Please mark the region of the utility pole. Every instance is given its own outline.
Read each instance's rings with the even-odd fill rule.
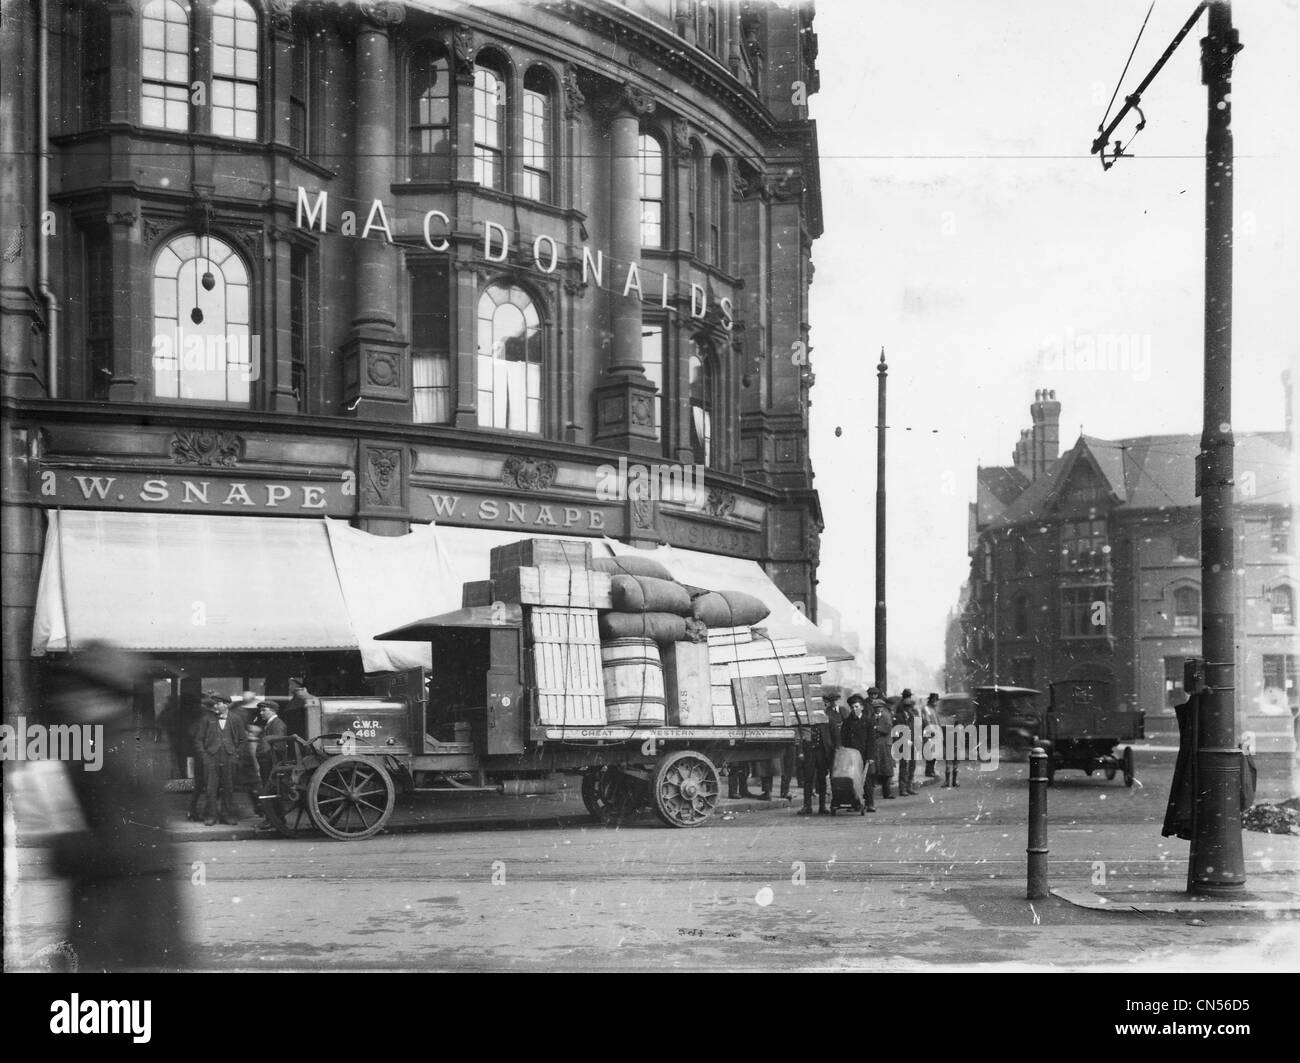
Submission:
[[[1207,36],[1201,40],[1202,82],[1207,86],[1203,429],[1196,467],[1196,491],[1201,500],[1203,653],[1206,688],[1198,699],[1195,758],[1195,798],[1187,891],[1234,895],[1245,887],[1240,801],[1242,755],[1236,734],[1234,473],[1231,391],[1231,334],[1233,243],[1233,141],[1231,129],[1231,80],[1234,57],[1241,49],[1227,0],[1200,2],[1160,59],[1109,125],[1100,131],[1092,146],[1108,170],[1125,153],[1117,140],[1109,164],[1106,160],[1105,145],[1126,114],[1139,107],[1141,94],[1208,7]]]
[[[1202,41],[1202,79],[1207,88],[1204,350],[1204,419],[1197,479],[1201,501],[1203,644],[1207,688],[1199,701],[1196,811],[1194,819],[1189,884],[1192,892],[1231,893],[1243,890],[1246,881],[1241,833],[1240,795],[1242,756],[1236,735],[1235,630],[1234,468],[1231,395],[1233,232],[1233,139],[1231,129],[1231,80],[1234,57],[1241,48],[1228,1],[1209,4],[1208,34]]]
[[[876,500],[876,539],[874,684],[884,696],[887,692],[886,572],[886,396],[887,366],[882,346],[878,367],[877,481]]]

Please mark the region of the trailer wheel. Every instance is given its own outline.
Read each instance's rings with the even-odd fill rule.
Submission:
[[[359,756],[341,755],[332,757],[319,766],[313,774],[307,789],[307,804],[313,823],[326,835],[336,840],[357,840],[371,837],[383,828],[391,816],[395,802],[395,788],[391,777],[381,762]]]
[[[1124,781],[1126,787],[1132,787],[1135,779],[1134,758],[1133,752],[1131,747],[1125,747],[1123,753],[1122,762]]]
[[[307,802],[306,789],[295,776],[299,774],[292,770],[272,771],[265,788],[269,796],[261,797],[260,806],[278,833],[287,838],[298,838],[317,833],[317,829],[311,817]]]
[[[617,825],[636,813],[641,803],[631,779],[618,769],[606,766],[584,771],[582,783],[582,797],[585,806],[594,819],[604,824]]]
[[[656,768],[653,779],[652,792],[654,811],[661,821],[671,827],[696,827],[707,821],[711,816],[719,798],[720,790],[718,770],[705,755],[686,749],[666,757]]]

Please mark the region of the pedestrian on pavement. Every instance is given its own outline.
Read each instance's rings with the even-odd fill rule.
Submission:
[[[868,812],[875,812],[874,795],[873,765],[876,743],[874,720],[869,720],[865,717],[866,699],[859,693],[855,693],[847,699],[851,714],[845,721],[841,730],[841,747],[857,749],[862,757],[864,769],[861,797]]]
[[[895,767],[892,742],[892,735],[894,724],[892,711],[878,688],[873,687],[868,690],[869,711],[874,722],[876,737],[876,754],[875,758],[876,778],[881,786],[883,799],[895,799],[891,789]]]
[[[206,759],[200,744],[200,736],[206,725],[207,718],[211,715],[217,702],[230,702],[226,696],[216,691],[208,691],[203,694],[199,703],[199,714],[188,727],[189,750],[194,762],[194,785],[187,818],[191,821],[200,822],[205,818],[204,807],[207,795]]]
[[[257,758],[263,793],[268,792],[276,749],[284,747],[282,742],[273,743],[271,739],[282,739],[287,737],[288,731],[285,722],[278,714],[277,708],[274,702],[264,701],[259,704],[259,717],[262,729],[257,749]],[[264,802],[259,801],[257,808],[260,811],[263,825],[271,826]]]
[[[258,814],[262,789],[258,751],[260,735],[260,706],[263,700],[261,696],[250,690],[245,690],[240,699],[232,704],[230,714],[244,727],[245,741],[238,754],[234,771],[234,787],[237,792],[248,796],[250,803],[250,814]]]
[[[894,719],[896,726],[907,728],[901,746],[899,764],[899,796],[912,796],[917,794],[914,784],[917,751],[913,740],[914,730],[914,722],[920,718],[910,689],[905,688],[896,707]]]
[[[747,761],[730,762],[727,767],[728,779],[728,790],[730,798],[738,798],[755,799],[758,795],[748,791],[748,782],[750,773],[751,763]]]
[[[937,712],[939,696],[936,692],[931,692],[928,696],[925,704],[922,708],[923,739],[929,740],[929,750],[935,753],[934,744],[942,738]],[[925,777],[936,778],[936,756],[925,760]]]
[[[203,756],[206,781],[206,825],[215,826],[219,817],[222,824],[234,825],[238,822],[233,817],[234,776],[240,751],[245,745],[245,733],[237,717],[231,718],[229,702],[205,699],[204,707],[209,710],[198,735],[198,744]]]
[[[90,642],[50,668],[44,694],[44,709],[55,726],[98,727],[96,742],[102,744],[99,770],[70,769],[67,777],[85,818],[86,830],[60,835],[54,845],[52,868],[69,881],[67,942],[79,973],[183,969],[189,962],[183,933],[182,880],[176,873],[179,859],[168,837],[166,804],[144,758],[137,756],[137,724],[133,700],[142,682],[147,687],[151,671],[141,657],[104,643]]]
[[[831,717],[834,712],[834,701],[824,697],[826,708],[823,713],[814,713],[811,725],[801,725],[797,728],[803,747],[804,774],[801,783],[804,803],[798,815],[812,815],[812,791],[817,790],[819,804],[818,815],[830,815],[826,804],[828,776],[833,764],[837,740],[833,732]]]
[[[797,744],[792,742],[786,745],[783,749],[780,761],[781,784],[780,797],[786,800],[791,798],[791,786],[796,774]]]

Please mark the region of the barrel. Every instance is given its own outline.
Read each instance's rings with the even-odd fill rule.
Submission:
[[[657,644],[649,638],[621,638],[602,643],[601,649],[607,721],[610,725],[658,726],[665,724],[666,710],[662,665]]]

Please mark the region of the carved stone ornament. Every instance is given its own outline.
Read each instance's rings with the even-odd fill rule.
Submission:
[[[629,509],[634,527],[638,529],[653,529],[654,523],[653,503],[651,499],[640,498],[629,500]]]
[[[263,247],[263,235],[260,229],[238,229],[234,234],[251,256],[256,258],[260,257]]]
[[[690,134],[690,124],[684,119],[674,117],[671,126],[673,145],[679,156],[688,157],[691,151]]]
[[[620,91],[620,103],[638,117],[646,117],[654,113],[656,106],[654,98],[647,92],[635,86],[630,82],[624,82]]]
[[[565,111],[567,116],[572,117],[581,111],[587,100],[580,88],[577,70],[571,64],[565,67],[563,79],[563,87],[566,103]]]
[[[232,432],[220,431],[176,429],[169,444],[174,463],[180,465],[235,467],[242,456],[244,444],[241,437]]]
[[[457,26],[453,29],[451,42],[453,54],[460,64],[467,64],[472,66],[475,54],[475,35],[471,28],[464,26]]]
[[[588,287],[587,283],[577,280],[570,279],[563,282],[563,289],[568,295],[577,297],[583,295]]]
[[[714,488],[709,490],[704,506],[706,512],[715,517],[725,517],[731,515],[736,505],[736,495]]]
[[[502,473],[502,481],[505,485],[528,491],[546,490],[550,488],[558,471],[554,461],[512,455],[505,460]]]
[[[110,225],[120,226],[128,228],[134,227],[139,217],[138,213],[134,210],[125,210],[123,211],[112,211],[107,214],[107,220]]]
[[[363,2],[358,5],[362,16],[373,25],[382,28],[402,23],[405,18],[405,9],[403,4],[386,0],[375,0],[375,2]]]
[[[293,0],[269,0],[267,8],[274,29],[281,32],[289,31],[292,27],[292,18]]]
[[[397,388],[400,384],[400,369],[398,357],[390,351],[369,351],[367,358],[367,379],[374,386],[384,388]]]
[[[21,221],[5,244],[2,256],[4,262],[12,263],[22,256],[25,240],[25,225]]]
[[[779,201],[787,201],[798,199],[804,191],[804,184],[802,175],[797,170],[771,176],[766,179],[766,187],[769,195]]]
[[[150,243],[156,241],[160,234],[168,227],[169,223],[165,220],[145,215],[143,221],[144,233],[146,241]]]
[[[651,396],[638,394],[632,397],[630,416],[632,425],[653,427],[654,423],[653,405]]]
[[[368,506],[400,507],[400,488],[401,454],[399,449],[373,449],[368,452],[363,499]]]

